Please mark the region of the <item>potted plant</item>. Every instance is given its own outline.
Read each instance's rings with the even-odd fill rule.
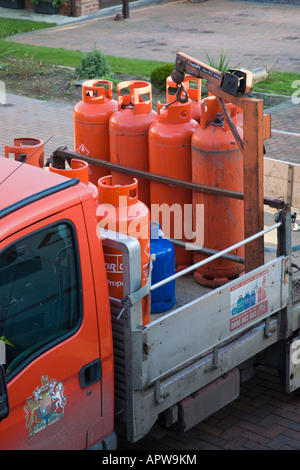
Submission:
[[[0,6],[3,7],[17,9],[23,9],[25,5],[25,0],[0,0]]]
[[[34,10],[36,13],[51,14],[57,14],[59,10],[59,7],[65,4],[67,0],[31,0],[34,5]]]

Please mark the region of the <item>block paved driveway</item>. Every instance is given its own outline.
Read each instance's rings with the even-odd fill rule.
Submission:
[[[233,61],[245,60],[249,67],[261,65],[274,66],[282,70],[300,71],[299,44],[299,7],[290,5],[271,5],[231,1],[209,0],[208,2],[196,4],[186,1],[162,2],[139,8],[132,8],[129,21],[113,21],[114,15],[64,25],[53,29],[25,34],[14,39],[21,42],[89,50],[96,44],[104,53],[113,55],[174,61],[176,51],[180,50],[205,61],[204,49],[217,53],[223,49],[231,52]],[[119,440],[119,449],[184,451],[205,450],[250,450],[300,450],[300,398],[285,394],[276,371],[260,366],[252,379],[243,384],[239,398],[189,431],[183,440],[170,433],[158,440],[148,436],[135,444],[127,443],[122,433]],[[0,156],[6,143],[12,144],[14,137],[25,136],[39,137],[46,141],[45,153],[47,158],[58,146],[64,145],[73,150],[73,133],[72,114],[73,106],[48,102],[8,94],[6,106],[0,107]],[[299,137],[276,133],[266,144],[267,157],[300,163]],[[272,115],[272,127],[278,130],[300,133],[300,106],[287,101],[269,110]]]
[[[115,13],[108,15],[100,12],[98,17],[83,21],[62,25],[50,30],[37,31],[25,34],[14,39],[18,42],[38,45],[60,47],[84,51],[89,51],[95,46],[101,49],[103,53],[121,57],[129,57],[141,59],[150,59],[174,62],[176,52],[180,50],[200,60],[206,60],[205,49],[216,59],[223,49],[231,58],[231,63],[233,67],[242,61],[244,67],[252,68],[260,66],[265,66],[271,69],[275,66],[279,70],[299,72],[300,68],[299,46],[300,42],[299,24],[300,20],[300,5],[276,5],[272,4],[222,0],[209,0],[203,3],[193,3],[189,0],[163,0],[137,7],[130,7],[130,18],[123,21],[114,21]]]

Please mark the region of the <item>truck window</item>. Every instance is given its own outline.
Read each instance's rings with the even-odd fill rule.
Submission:
[[[69,335],[79,326],[80,315],[79,282],[76,261],[76,248],[71,227],[66,223],[60,223],[35,232],[10,245],[0,253],[0,337],[5,338],[6,344],[6,372],[9,374],[26,365],[29,361]]]

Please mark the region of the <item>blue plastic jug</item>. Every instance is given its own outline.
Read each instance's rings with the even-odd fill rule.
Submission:
[[[175,248],[169,240],[162,238],[162,234],[159,223],[155,222],[151,222],[150,229],[150,253],[156,255],[156,258],[153,264],[151,285],[153,285],[162,280],[174,274],[175,272]],[[151,308],[150,313],[161,313],[170,310],[175,305],[175,280],[173,280],[151,292]]]

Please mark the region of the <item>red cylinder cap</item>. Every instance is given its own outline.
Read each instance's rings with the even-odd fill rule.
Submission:
[[[105,99],[112,99],[113,82],[106,80],[89,80],[82,83],[82,99],[85,103],[94,104],[103,104],[105,101]]]
[[[89,180],[88,165],[87,163],[81,160],[76,159],[72,159],[71,162],[71,168],[69,169],[61,169],[55,168],[51,163],[49,166],[49,170],[54,173],[73,179],[74,178],[78,178],[80,182],[81,182],[87,185],[89,184]]]
[[[130,105],[132,103],[134,114],[145,114],[149,113],[152,109],[152,87],[150,83],[146,81],[125,81],[117,84],[117,94],[118,108],[119,110],[126,106]],[[123,96],[120,92],[126,88],[129,88],[129,93]],[[150,99],[144,100],[142,95],[146,95],[147,94]]]
[[[132,184],[124,185],[114,185],[112,175],[108,175],[103,177],[99,179],[98,184],[98,202],[101,204],[110,204],[115,207],[124,207],[129,206],[138,202],[138,182],[135,177]]]

